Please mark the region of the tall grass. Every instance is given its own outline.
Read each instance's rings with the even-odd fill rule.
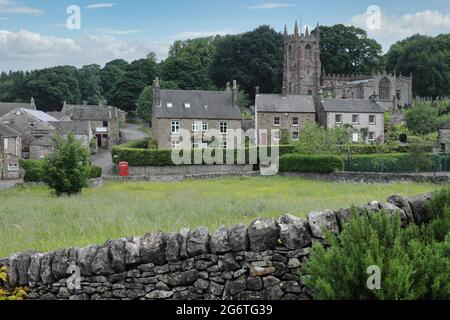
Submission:
[[[259,217],[269,217],[276,218],[285,213],[303,216],[314,210],[336,209],[353,205],[362,205],[371,200],[383,200],[389,195],[396,193],[411,195],[432,191],[436,188],[432,185],[407,183],[389,184],[342,184],[314,181],[285,177],[246,177],[244,178],[223,178],[211,180],[191,180],[179,182],[125,183],[111,182],[106,184],[104,188],[85,190],[80,196],[55,198],[46,187],[24,187],[0,192],[0,257],[4,257],[16,252],[31,250],[41,252],[75,246],[83,246],[93,243],[103,243],[109,239],[146,234],[155,231],[174,232],[186,227],[204,226],[213,231],[222,224],[228,226],[240,223],[248,223]]]

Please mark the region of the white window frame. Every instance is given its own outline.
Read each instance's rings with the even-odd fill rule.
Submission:
[[[173,103],[168,102],[167,104],[167,108],[173,108]]]
[[[369,125],[376,125],[376,116],[374,115],[369,115],[369,120],[368,118]],[[370,120],[372,116],[374,121],[372,123]]]
[[[281,124],[281,117],[279,116],[274,116],[273,121],[273,125],[276,126],[280,126]],[[276,119],[278,119],[278,123],[276,123]]]
[[[228,122],[220,122],[219,127],[220,133],[224,135],[227,135],[228,133]]]
[[[369,132],[368,136],[368,140],[371,142],[375,141],[376,139],[376,137],[375,132]],[[371,139],[371,135],[373,136]]]
[[[295,141],[299,141],[299,139],[300,133],[298,132],[293,132],[292,135],[292,140]],[[297,136],[295,139],[295,135]]]
[[[174,134],[180,134],[181,130],[181,121],[180,121],[175,120],[171,122],[171,133]]]
[[[294,127],[299,127],[300,120],[299,117],[293,117],[293,118],[292,122]],[[296,122],[294,121],[297,120]]]
[[[335,114],[335,118],[334,121],[335,119],[335,124],[342,124],[343,122],[343,115],[341,114]],[[340,120],[338,122],[338,116]]]
[[[9,138],[4,138],[3,143],[4,149],[5,151],[8,150],[9,146]]]
[[[209,129],[209,125],[208,121],[203,121],[202,124],[202,132],[207,132]]]
[[[354,143],[358,143],[360,140],[360,136],[359,132],[353,132],[352,135],[352,142]]]
[[[360,123],[360,116],[356,114],[353,114],[352,117],[352,122],[355,126],[356,125]],[[355,116],[357,120],[355,122]]]
[[[186,109],[190,109],[191,108],[191,104],[189,103],[185,103],[184,106]]]
[[[181,142],[177,140],[172,140],[171,143],[171,149],[173,150],[177,150],[181,149]]]
[[[195,132],[199,132],[200,130],[200,121],[193,121],[192,124],[192,131]]]
[[[17,163],[8,163],[8,171],[12,172],[16,172],[19,171],[19,164]]]
[[[276,141],[280,141],[281,139],[281,132],[279,131],[274,131],[273,134],[273,140]]]

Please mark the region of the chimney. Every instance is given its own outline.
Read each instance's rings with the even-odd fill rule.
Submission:
[[[257,86],[255,88],[255,95],[258,95],[260,92],[260,88],[261,87]]]
[[[153,106],[161,107],[161,102],[160,85],[159,79],[160,78],[156,77],[153,83]]]
[[[230,82],[227,82],[226,85],[226,91],[231,91],[231,86]]]
[[[287,91],[287,87],[285,86],[283,86],[282,91],[282,96],[285,97],[286,97],[288,92]]]
[[[32,108],[36,110],[35,100],[32,96],[31,99],[30,104]]]
[[[233,80],[232,85],[232,101],[233,107],[238,107],[239,103],[239,98],[237,82],[236,80]]]

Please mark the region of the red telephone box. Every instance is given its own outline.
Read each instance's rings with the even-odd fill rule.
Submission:
[[[120,162],[119,165],[119,176],[124,177],[128,177],[129,175],[129,163],[127,162]]]

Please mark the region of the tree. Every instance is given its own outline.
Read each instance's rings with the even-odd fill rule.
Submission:
[[[141,93],[136,103],[137,109],[136,109],[138,117],[147,123],[151,124],[152,122],[152,117],[153,95],[153,88],[150,86],[146,86],[142,92]]]
[[[182,41],[176,41],[172,46],[170,50],[169,56],[161,65],[161,75],[163,80],[176,82],[178,87],[183,90],[208,90],[214,88],[210,75],[210,69],[212,64],[215,51],[215,38],[210,37],[208,38],[200,38],[192,40]]]
[[[113,95],[113,90],[115,85],[118,81],[125,73],[126,69],[129,64],[126,60],[118,59],[107,63],[100,73],[100,80],[102,95],[106,98],[108,102],[111,101],[112,93]]]
[[[419,35],[415,35],[394,44],[386,55],[386,59],[387,69],[391,72],[401,73],[405,75],[413,74],[413,91],[415,95],[426,97],[448,96],[450,92],[450,34],[443,34],[436,37],[432,37]]]
[[[306,154],[333,154],[337,152],[337,146],[350,143],[350,133],[348,128],[333,128],[328,130],[315,123],[307,123],[299,136],[299,140],[295,144],[295,152]]]
[[[83,66],[83,67],[77,71],[78,80],[80,89],[81,97],[82,102],[86,102],[88,104],[92,104],[96,105],[103,101],[104,99],[101,92],[101,79],[100,75],[101,71],[101,66],[94,64],[92,65]]]
[[[383,69],[382,60],[382,47],[374,40],[367,37],[367,33],[362,29],[352,26],[347,26],[340,24],[332,26],[320,26],[321,38],[321,55],[322,67],[327,74],[371,74],[376,71],[380,71]]]
[[[425,135],[433,132],[437,130],[440,123],[439,122],[438,110],[429,104],[425,103],[416,103],[412,109],[408,110],[405,117],[407,128],[416,134]]]
[[[211,77],[215,85],[220,88],[225,86],[226,83],[232,80],[237,80],[241,89],[253,98],[255,94],[254,90],[257,85],[262,93],[272,93],[281,92],[283,69],[284,42],[282,34],[277,32],[268,26],[262,26],[252,31],[238,35],[230,35],[223,37],[217,39],[216,45],[217,47],[211,69]]]
[[[54,150],[47,158],[44,168],[44,180],[47,185],[54,190],[55,194],[58,196],[65,194],[70,196],[81,193],[82,189],[88,186],[88,179],[90,175],[90,161],[89,150],[76,141],[73,134],[69,132],[68,136],[64,139],[57,135],[54,138]]]

